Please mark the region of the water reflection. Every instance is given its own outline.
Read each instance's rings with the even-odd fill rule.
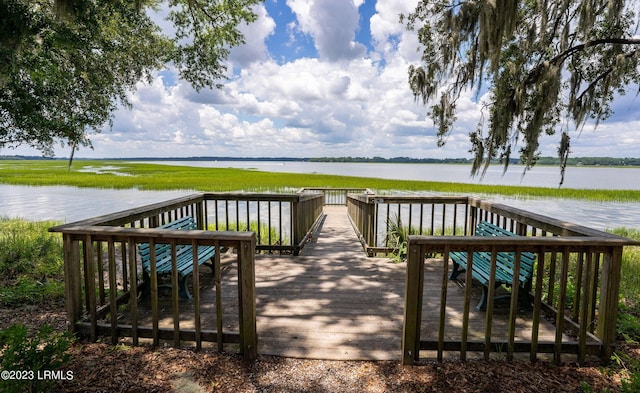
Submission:
[[[539,214],[600,230],[617,228],[617,227],[640,228],[640,203],[632,203],[606,202],[540,198],[532,199],[520,199],[504,197],[498,197],[492,196],[491,200]]]
[[[39,187],[7,185],[0,185],[0,216],[9,217],[18,217],[33,220],[53,220],[65,222],[71,222],[154,203],[190,194],[190,191],[144,191],[135,189],[121,190],[70,187],[66,186],[45,186]]]

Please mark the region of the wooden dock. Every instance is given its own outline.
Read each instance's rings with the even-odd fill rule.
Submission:
[[[256,255],[257,328],[259,344],[258,353],[303,358],[342,360],[400,360],[404,301],[405,265],[386,258],[368,258],[359,242],[349,221],[345,206],[325,206],[323,222],[299,256]],[[442,271],[442,260],[431,260],[426,264],[422,337],[435,337],[437,332]],[[223,330],[237,332],[237,273],[232,264],[223,265]],[[463,290],[454,282],[449,282],[447,299],[447,338],[459,339],[462,328]],[[215,290],[206,268],[201,274],[202,329],[215,329]],[[470,314],[469,340],[484,340],[485,313],[473,310]],[[492,336],[502,340],[506,337],[508,312],[497,308],[494,314]],[[516,341],[531,339],[531,316],[523,311],[517,319]],[[189,301],[180,301],[181,327],[193,327],[193,307]],[[540,341],[552,341],[556,335],[554,325],[543,321],[540,325]],[[160,326],[172,327],[170,297],[159,306],[167,311],[167,317],[160,320]],[[140,324],[151,323],[148,308],[143,301],[138,307]],[[480,287],[474,289],[473,305],[480,298]]]

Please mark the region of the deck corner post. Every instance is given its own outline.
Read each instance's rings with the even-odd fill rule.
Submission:
[[[372,203],[368,203],[367,205],[365,221],[366,241],[367,245],[373,247],[377,247],[375,236],[375,224],[376,216],[375,218],[376,204],[374,199],[368,199],[374,202]]]
[[[622,246],[618,247],[612,247],[608,253],[604,254],[601,276],[600,298],[598,314],[597,336],[602,340],[601,361],[608,362],[612,353],[612,345],[615,341],[616,337],[616,328],[618,309],[622,254]]]
[[[197,225],[197,229],[200,230],[207,230],[206,226],[205,213],[205,209],[204,204],[206,203],[203,199],[196,203],[195,208],[195,212],[196,216],[195,218]]]
[[[469,208],[468,228],[464,230],[469,231],[465,233],[472,236],[478,223],[478,210],[477,206],[474,205]]]
[[[410,237],[408,245],[407,270],[406,275],[405,298],[402,344],[402,365],[412,365],[419,360],[420,342],[420,329],[422,317],[422,304],[424,277],[424,253],[422,247],[418,244],[412,242]]]
[[[256,238],[255,234],[252,234],[251,240],[241,242],[238,252],[238,262],[239,266],[238,273],[239,299],[240,352],[247,361],[254,361],[257,357],[257,346],[258,340],[257,333],[256,310],[255,275],[255,260]]]
[[[64,274],[67,318],[67,328],[69,332],[74,333],[78,332],[77,324],[80,320],[82,312],[82,295],[81,282],[80,259],[80,248],[79,241],[72,240],[72,236],[68,234],[63,234]]]
[[[300,208],[299,195],[298,198],[291,202],[291,219],[292,231],[291,229],[293,239],[292,240],[292,245],[299,245],[303,240],[302,226],[303,227],[301,220],[303,219],[303,214],[299,210]]]

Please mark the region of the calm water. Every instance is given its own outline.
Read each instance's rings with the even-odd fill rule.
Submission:
[[[470,176],[470,165],[432,164],[347,163],[289,162],[244,161],[162,161],[147,163],[224,168],[228,167],[260,170],[264,171],[296,173],[311,173],[395,179],[451,182],[494,185],[515,185],[558,188],[560,176],[559,167],[543,166],[535,167],[522,176],[525,167],[512,164],[503,176],[502,166],[491,166],[483,178]],[[568,167],[562,188],[609,189],[629,189],[640,190],[640,168],[582,167]]]
[[[0,216],[11,217],[19,217],[34,220],[55,220],[67,223],[137,207],[187,195],[190,194],[186,191],[160,191],[122,190],[79,188],[63,186],[45,186],[41,187],[19,186],[0,184]]]
[[[54,220],[70,222],[188,195],[190,191],[155,191],[88,189],[62,186],[46,187],[0,185],[0,216],[19,217],[35,220]],[[316,173],[361,176],[388,178],[478,183],[479,179],[469,178],[469,166],[429,164],[356,164],[332,163],[233,161],[207,162],[177,161],[164,164],[217,167],[255,168],[260,170],[296,173]],[[640,203],[593,202],[542,198],[534,199],[506,198],[493,196],[489,198],[509,205],[578,224],[600,229],[613,228],[622,226],[640,228]],[[565,187],[580,188],[640,189],[640,168],[569,168]],[[513,166],[504,177],[500,168],[491,168],[481,183],[494,184],[557,187],[558,169],[553,167],[540,167],[521,178],[522,167]]]

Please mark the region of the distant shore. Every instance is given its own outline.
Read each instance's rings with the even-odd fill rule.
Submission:
[[[254,161],[277,162],[324,162],[347,163],[398,163],[451,164],[472,165],[474,159],[468,158],[428,158],[394,157],[390,158],[378,157],[353,157],[349,156],[343,157],[236,157],[214,156],[200,156],[196,157],[131,157],[109,158],[77,158],[73,160],[86,161],[104,160],[111,161]],[[640,158],[598,157],[570,157],[567,162],[567,166],[600,166],[623,167],[640,167]],[[0,155],[0,160],[69,160],[65,157],[49,157],[12,155]],[[556,157],[540,157],[535,165],[554,166],[559,166],[561,161]],[[510,159],[510,165],[522,165],[519,159]],[[491,164],[502,165],[497,160]]]

